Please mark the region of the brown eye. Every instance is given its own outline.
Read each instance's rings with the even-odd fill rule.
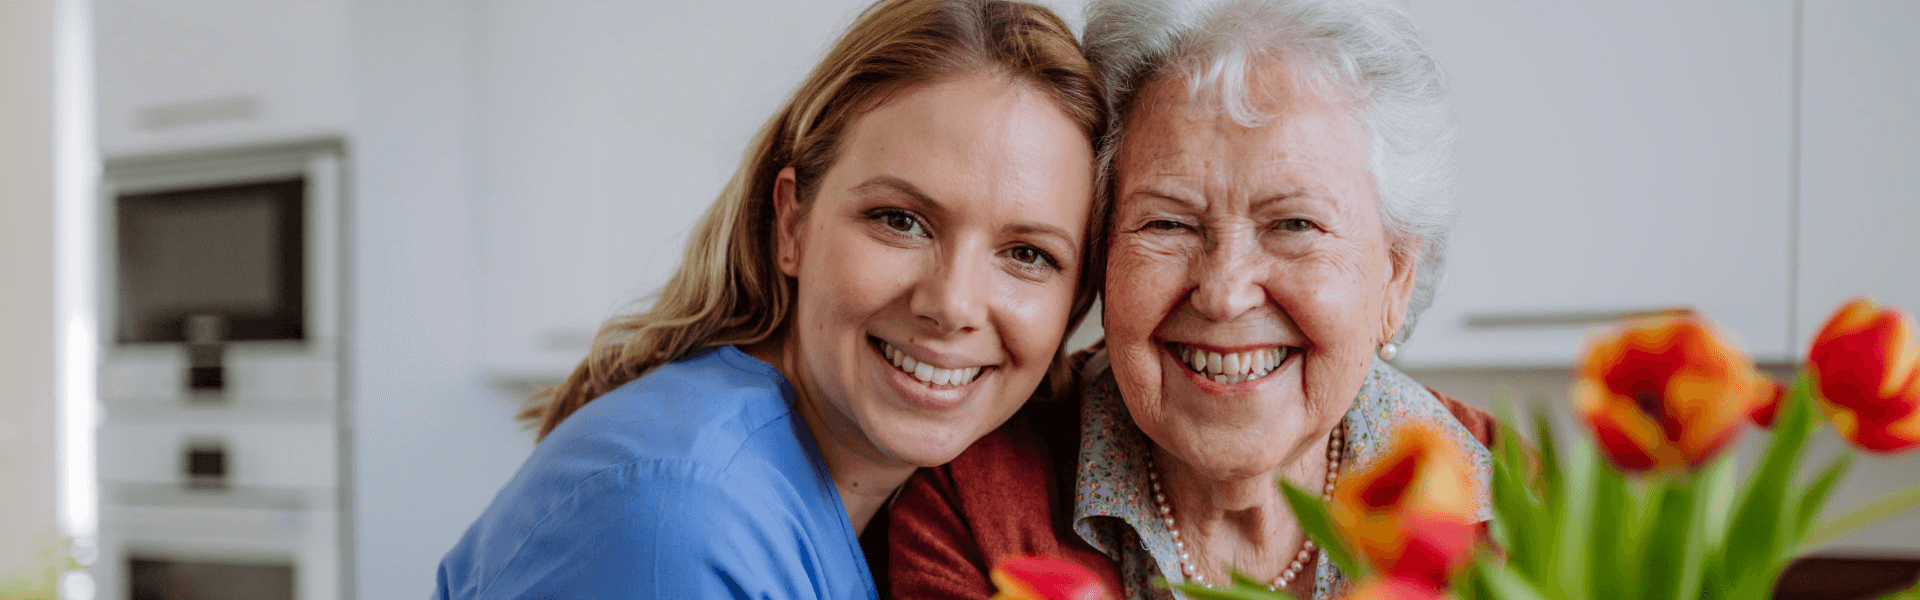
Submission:
[[[896,209],[883,209],[869,214],[868,218],[896,234],[911,236],[923,236],[927,233],[921,221],[914,215],[908,212]]]
[[[1010,250],[1008,256],[1014,260],[1024,265],[1038,267],[1057,267],[1057,263],[1050,254],[1038,248],[1030,246],[1020,246]]]

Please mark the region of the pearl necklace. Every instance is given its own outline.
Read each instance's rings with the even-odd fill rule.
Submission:
[[[1182,574],[1188,580],[1203,586],[1211,587],[1193,566],[1190,553],[1186,550],[1180,529],[1177,527],[1172,510],[1163,490],[1156,462],[1149,452],[1148,461],[1148,472],[1154,498],[1158,510],[1173,541]],[[1327,451],[1328,465],[1323,488],[1322,501],[1330,501],[1338,474],[1344,442],[1345,429],[1343,422],[1330,433]],[[1289,566],[1266,587],[1270,591],[1277,591],[1288,586],[1312,558],[1316,548],[1312,540],[1308,538]]]

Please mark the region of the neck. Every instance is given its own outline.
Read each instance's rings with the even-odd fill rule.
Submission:
[[[1230,566],[1258,579],[1271,581],[1296,559],[1307,538],[1275,482],[1282,477],[1298,487],[1318,495],[1325,485],[1329,460],[1326,450],[1331,431],[1304,441],[1288,454],[1281,468],[1249,477],[1222,480],[1208,477],[1156,446],[1153,453],[1168,503],[1201,577],[1212,582],[1227,581],[1224,574]],[[1297,574],[1292,587],[1306,585]]]
[[[795,411],[814,439],[838,491],[839,496],[856,534],[862,533],[873,518],[914,471],[915,466],[890,458],[875,447],[856,423],[823,398],[804,369],[799,353],[782,339],[771,339],[743,348],[746,353],[776,366],[789,381],[795,393]]]

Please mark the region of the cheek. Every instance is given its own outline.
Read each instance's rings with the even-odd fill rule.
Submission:
[[[911,277],[914,269],[885,248],[881,248],[847,232],[826,232],[810,237],[821,241],[808,246],[800,273],[800,313],[812,321],[797,324],[802,328],[821,329],[831,326],[831,322],[865,318],[892,299]]]
[[[1120,340],[1148,336],[1157,328],[1161,320],[1184,295],[1189,279],[1187,269],[1189,265],[1186,255],[1173,248],[1157,247],[1149,243],[1115,243],[1111,250],[1108,263],[1108,279],[1103,300],[1105,304],[1103,322],[1109,333]]]
[[[1268,290],[1304,334],[1317,345],[1334,346],[1362,343],[1372,339],[1366,329],[1379,315],[1385,289],[1384,280],[1357,256],[1325,257],[1320,260],[1301,261],[1279,270]]]
[[[1040,366],[1042,370],[1048,365],[1064,340],[1067,323],[1073,299],[1073,287],[1071,283],[1051,283],[1040,287],[1028,282],[1009,281],[995,296],[995,309],[1002,317],[997,328],[1003,343],[1021,363]]]

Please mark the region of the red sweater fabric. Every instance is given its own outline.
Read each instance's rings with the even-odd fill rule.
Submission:
[[[879,578],[901,600],[989,599],[996,591],[988,577],[990,568],[1006,556],[1045,555],[1070,559],[1088,567],[1114,590],[1121,589],[1118,564],[1079,538],[1072,528],[1079,441],[1079,405],[1075,402],[1030,403],[1009,422],[980,440],[946,466],[921,470],[907,484],[890,510],[888,574]],[[1487,413],[1436,391],[1432,392],[1483,445],[1492,448],[1496,424]]]

